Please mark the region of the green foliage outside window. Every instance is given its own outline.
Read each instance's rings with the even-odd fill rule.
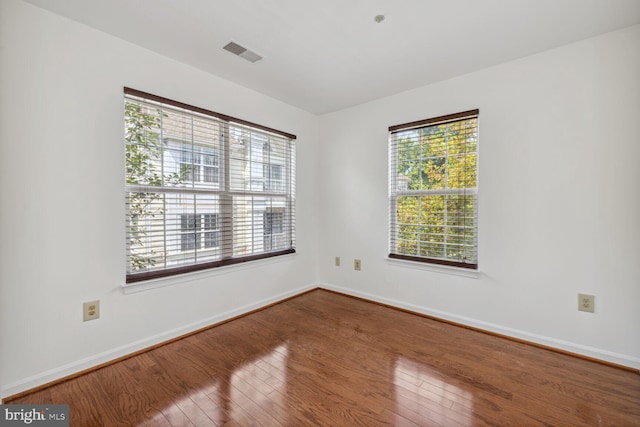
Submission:
[[[148,111],[144,109],[137,103],[125,101],[125,143],[126,185],[138,186],[159,187],[168,183],[173,185],[181,183],[180,175],[173,173],[164,175],[159,171],[162,153],[162,145],[158,131],[163,115],[160,110]],[[163,220],[164,211],[162,203],[158,203],[162,197],[162,193],[133,191],[127,193],[128,199],[127,203],[129,226],[128,244],[129,248],[129,271],[138,271],[153,267],[156,262],[154,249],[146,244],[148,237],[148,222],[157,219]]]
[[[475,256],[475,219],[476,199],[475,194],[465,194],[463,189],[475,189],[477,178],[477,119],[471,119],[400,132],[397,136],[397,182],[403,186],[403,195],[397,196],[397,222],[398,226],[397,253],[421,257],[450,259],[476,262],[468,258]],[[419,194],[411,195],[412,190]]]

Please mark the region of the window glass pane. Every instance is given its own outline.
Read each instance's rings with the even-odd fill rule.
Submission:
[[[284,213],[282,209],[278,208],[271,208],[264,212],[263,224],[264,226],[264,250],[267,251],[280,249],[286,246],[286,242],[284,233],[285,229],[284,224]]]
[[[442,258],[444,254],[444,226],[431,225],[426,227],[421,227],[420,244],[420,256],[432,258]]]
[[[157,186],[162,185],[161,165],[162,153],[160,138],[161,115],[160,111],[143,104],[125,103],[125,140],[126,184]]]
[[[128,213],[127,220],[128,263],[130,271],[138,271],[163,266],[164,254],[163,240],[164,232],[164,223],[161,219],[164,202],[164,195],[160,193],[142,192],[128,192],[126,205]]]
[[[448,140],[447,125],[436,125],[438,126],[433,126],[422,129],[421,136],[421,142],[420,146],[422,155],[425,157],[446,156],[448,152],[447,144]]]
[[[413,187],[411,188],[432,189],[441,189],[446,187],[447,181],[446,157],[436,157],[434,158],[423,159],[423,162],[421,166],[421,187]]]
[[[193,142],[193,121],[190,115],[182,111],[172,109],[162,108],[162,123],[163,137],[184,141],[191,143]]]
[[[181,217],[181,251],[186,251],[190,250],[199,249],[199,218],[194,215],[187,214],[183,214]]]
[[[270,180],[279,181],[283,180],[282,179],[282,166],[280,165],[271,165],[271,173]]]
[[[398,197],[397,210],[398,224],[418,224],[419,212],[418,202],[419,198],[410,196],[402,196]]]
[[[414,255],[417,253],[417,249],[419,213],[418,197],[399,197],[397,205],[398,241],[398,248],[404,253]]]
[[[249,156],[250,136],[248,131],[235,127],[230,127],[230,183],[231,189],[237,191],[248,190],[250,186],[250,167]]]
[[[412,161],[407,160],[398,163],[398,185],[397,187],[399,191],[408,190],[416,190],[421,188],[421,170],[419,161],[416,160]]]
[[[476,155],[473,153],[469,154],[464,154],[448,158],[448,188],[474,188],[476,185]]]
[[[219,214],[204,214],[204,220],[205,240],[204,244],[205,248],[216,248],[220,246],[220,237],[219,218]]]

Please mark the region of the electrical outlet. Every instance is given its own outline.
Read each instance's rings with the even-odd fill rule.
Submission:
[[[98,300],[83,303],[83,321],[86,321],[98,319],[100,316],[100,301]]]
[[[359,271],[361,270],[361,260],[357,259],[354,259],[354,270]]]
[[[580,311],[589,312],[593,313],[595,308],[595,296],[586,294],[578,294],[578,310]]]
[[[340,266],[340,258],[341,257],[337,256],[335,258],[335,266],[338,267]]]

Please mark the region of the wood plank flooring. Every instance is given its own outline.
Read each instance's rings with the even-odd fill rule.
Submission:
[[[71,426],[379,426],[640,426],[640,375],[634,373],[439,322],[322,290],[316,290],[271,307],[20,398],[9,403],[70,404]]]

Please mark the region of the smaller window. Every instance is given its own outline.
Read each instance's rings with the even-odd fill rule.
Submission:
[[[284,190],[283,169],[282,165],[274,164],[264,164],[263,167],[263,175],[265,179],[265,183],[264,190],[268,192],[283,192]]]
[[[263,215],[264,245],[265,250],[274,250],[286,246],[284,230],[284,209],[271,209],[265,211]]]
[[[187,144],[182,144],[180,152],[180,179],[185,182],[202,183],[219,183],[219,157],[215,150],[207,147],[192,146]]]
[[[196,249],[200,249],[200,216],[191,214],[183,214],[181,217],[181,251],[187,251]]]
[[[219,214],[182,214],[180,216],[181,230],[181,251],[189,251],[198,250],[204,247],[206,249],[220,247],[220,237]]]
[[[204,225],[203,229],[204,233],[204,248],[216,248],[220,246],[220,233],[219,214],[204,214]]]
[[[207,183],[219,183],[219,160],[218,155],[211,150],[205,148],[202,154],[203,162],[203,181]]]
[[[478,208],[477,203],[478,109],[390,127],[389,154],[390,257],[473,269],[477,269]]]

